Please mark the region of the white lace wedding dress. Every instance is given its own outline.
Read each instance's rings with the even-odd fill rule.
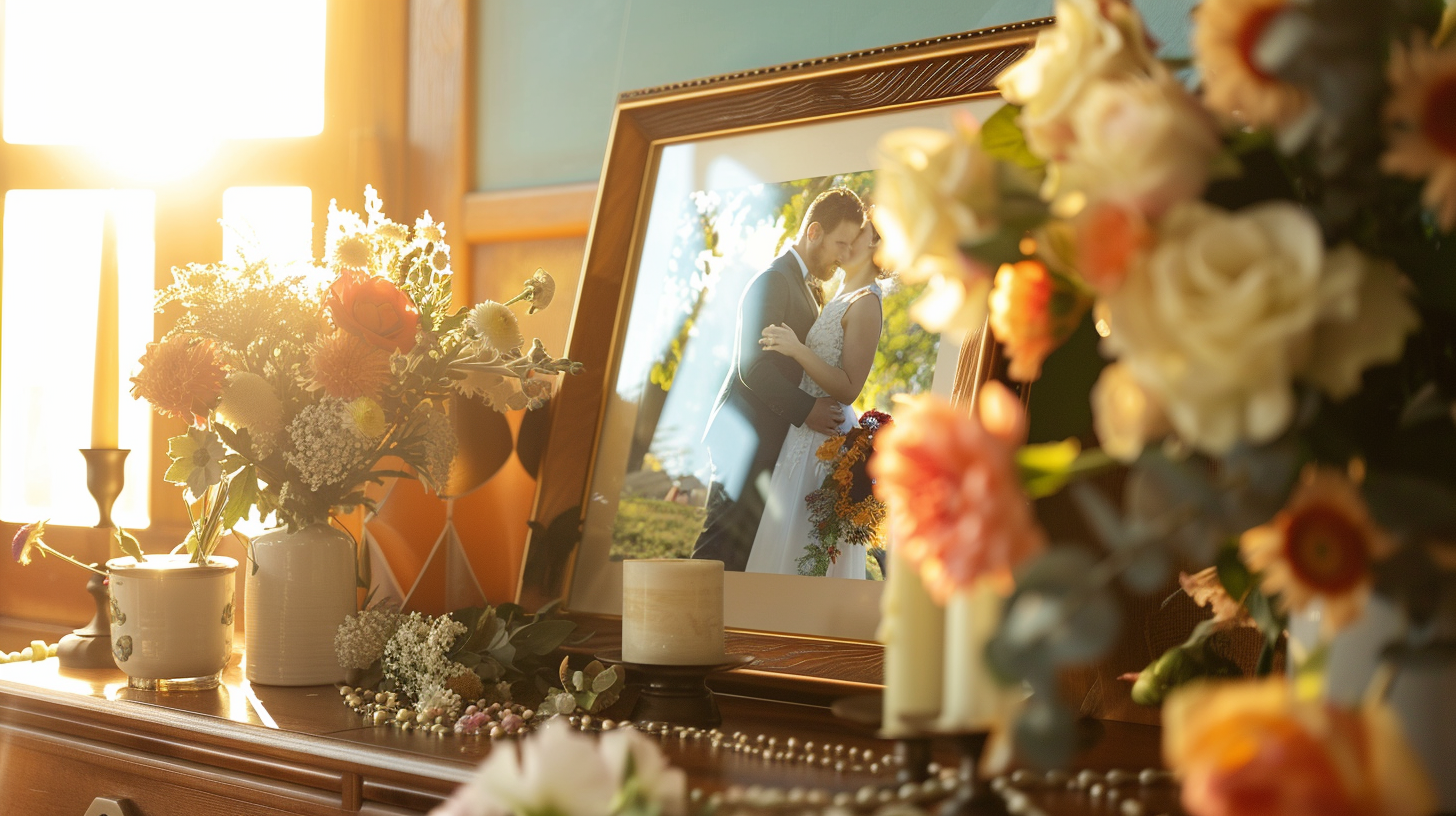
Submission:
[[[805,496],[819,488],[828,472],[828,463],[817,460],[817,450],[827,437],[804,426],[792,426],[789,431],[774,467],[764,509],[745,571],[798,575],[797,562],[812,539]],[[842,320],[850,304],[862,296],[884,297],[876,282],[855,291],[841,294],[827,303],[805,337],[805,346],[831,366],[840,367],[844,340]],[[864,579],[866,575],[866,547],[840,544],[841,554],[828,569],[827,577]],[[805,373],[800,385],[801,389],[816,397],[829,396]],[[858,424],[853,410],[846,405],[841,434]]]

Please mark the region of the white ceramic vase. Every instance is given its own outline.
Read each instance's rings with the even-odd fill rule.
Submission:
[[[127,675],[130,687],[153,690],[203,689],[216,687],[232,653],[234,622],[234,578],[238,563],[232,558],[213,556],[207,565],[191,564],[188,554],[150,556],[139,562],[129,556],[108,561],[112,650],[116,665]]]
[[[352,539],[345,533],[325,524],[314,524],[292,534],[280,528],[253,538],[252,554],[257,566],[249,565],[245,585],[245,677],[251,682],[268,685],[295,686],[319,685],[342,682],[345,672],[337,662],[334,641],[339,625],[356,610],[355,552]]]

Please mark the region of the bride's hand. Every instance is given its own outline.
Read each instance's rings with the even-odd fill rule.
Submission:
[[[759,343],[760,347],[767,351],[775,351],[793,359],[806,348],[798,339],[792,329],[785,324],[767,326],[763,331]]]

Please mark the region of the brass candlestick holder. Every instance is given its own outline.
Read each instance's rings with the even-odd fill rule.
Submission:
[[[130,449],[81,449],[81,453],[86,460],[87,466],[87,487],[97,504],[99,515],[98,528],[114,528],[111,513],[115,502],[124,487],[124,464]]]
[[[87,584],[87,592],[92,595],[95,605],[95,614],[87,625],[63,637],[58,644],[57,654],[61,667],[70,669],[114,668],[111,645],[109,607],[109,590],[103,577],[92,574]],[[114,529],[111,513],[115,502],[124,487],[124,463],[130,451],[126,449],[81,449],[87,464],[87,487],[97,504],[99,516],[98,529]]]

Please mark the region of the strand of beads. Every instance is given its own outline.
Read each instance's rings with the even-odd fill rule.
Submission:
[[[465,709],[465,713],[451,722],[447,712],[442,709],[417,710],[411,707],[404,696],[396,692],[377,692],[371,689],[340,686],[339,693],[345,705],[365,718],[366,723],[381,727],[395,727],[407,732],[416,730],[442,737],[451,733],[496,738],[519,735],[534,729],[536,719],[534,711],[517,704],[489,703],[482,699]]]
[[[1056,769],[1043,774],[1025,769],[991,779],[990,785],[1005,801],[1009,812],[1015,816],[1044,816],[1044,812],[1035,806],[1032,800],[1037,791],[1054,791],[1083,792],[1099,810],[1115,811],[1122,816],[1146,816],[1148,809],[1142,798],[1152,793],[1166,794],[1174,778],[1169,772],[1149,767],[1138,772],[1116,769],[1104,772],[1085,769],[1073,775]],[[1176,793],[1172,793],[1168,798],[1176,800]]]
[[[900,760],[892,754],[878,754],[869,749],[860,749],[842,744],[817,744],[812,741],[800,741],[793,737],[782,739],[762,734],[751,736],[740,731],[728,734],[716,728],[704,729],[651,722],[643,722],[636,725],[639,730],[666,738],[673,737],[685,742],[707,742],[709,747],[759,758],[766,763],[795,763],[834,771],[838,773],[868,773],[873,774],[896,769]]]
[[[0,650],[0,664],[20,662],[38,662],[57,655],[58,644],[48,644],[40,640],[33,640],[29,646],[21,650],[7,653]]]

